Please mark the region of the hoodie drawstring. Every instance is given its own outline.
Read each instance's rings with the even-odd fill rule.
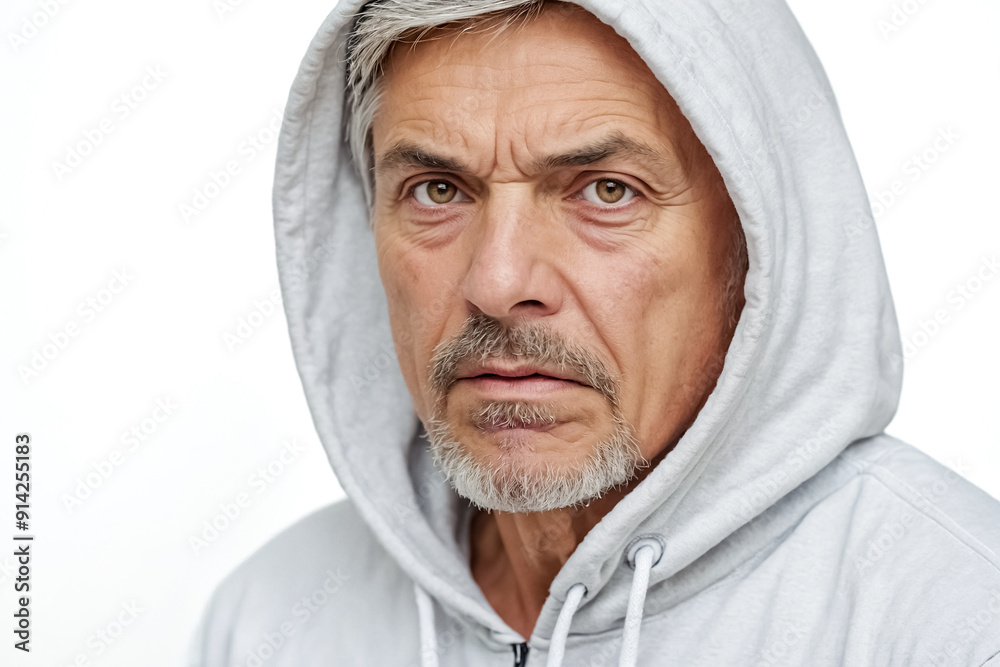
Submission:
[[[663,551],[663,544],[656,538],[646,537],[634,541],[627,552],[627,560],[634,570],[623,633],[623,641],[619,659],[619,667],[636,667],[639,637],[650,573],[651,569],[661,558]]]
[[[623,641],[619,659],[619,667],[636,667],[639,637],[650,573],[653,566],[659,562],[664,550],[662,541],[653,537],[644,537],[636,540],[631,544],[626,554],[627,562],[634,572],[626,613],[623,635]],[[566,599],[557,619],[550,645],[546,667],[561,667],[564,659],[565,647],[572,619],[587,590],[583,583],[576,583],[568,590]]]
[[[644,537],[636,540],[629,546],[626,556],[628,564],[634,570],[623,632],[622,646],[619,658],[619,667],[635,667],[637,663],[639,637],[651,569],[659,562],[664,550],[662,541],[653,537]],[[582,583],[576,583],[569,588],[555,625],[548,653],[546,667],[562,667],[565,653],[565,647],[573,617],[587,592],[586,586]],[[414,588],[417,608],[421,649],[421,667],[438,667],[438,661],[433,603],[430,597],[416,582]]]
[[[438,661],[433,602],[430,597],[418,584],[414,583],[414,590],[418,615],[418,623],[420,639],[420,655],[421,667],[438,667]]]
[[[565,649],[565,644],[568,636],[572,618],[587,590],[583,583],[577,583],[569,588],[565,601],[561,609],[554,628],[548,654],[547,667],[561,667]]]

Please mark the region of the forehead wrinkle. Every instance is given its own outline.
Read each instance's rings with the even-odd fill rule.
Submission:
[[[620,128],[611,130],[603,137],[565,151],[531,159],[533,141],[531,137],[554,122],[548,139],[557,141],[569,124],[589,125],[635,121],[635,114],[620,105],[632,106],[634,101],[605,95],[601,97],[609,107],[595,117],[593,109],[564,109],[539,95],[509,94],[547,87],[536,82],[507,86],[507,95],[502,95],[492,86],[434,82],[433,88],[445,93],[439,96],[428,90],[415,90],[411,80],[404,94],[411,106],[411,114],[423,105],[449,99],[459,113],[450,119],[483,126],[477,130],[470,126],[450,127],[440,119],[421,118],[422,122],[465,138],[468,130],[484,139],[488,136],[492,150],[476,156],[475,162],[486,161],[474,167],[486,179],[504,164],[522,176],[532,177],[568,168],[589,166],[608,160],[625,159],[637,164],[654,174],[668,178],[689,172],[683,149],[662,125],[677,120],[660,115],[639,123],[659,135],[654,147],[644,139],[628,137]],[[403,136],[375,159],[376,176],[407,167],[473,174],[474,166],[466,160],[449,156],[451,149],[441,153]],[[489,92],[490,104],[478,96],[478,115],[469,108],[470,97],[466,92],[477,87],[482,92]],[[567,84],[576,87],[583,82],[574,81]],[[465,145],[461,153],[467,153],[471,146]],[[558,118],[560,111],[571,116]],[[528,155],[518,156],[526,147]],[[581,128],[571,134],[579,137]],[[401,119],[393,119],[398,128]]]
[[[675,163],[667,159],[646,143],[626,137],[621,131],[615,131],[604,138],[563,153],[550,155],[535,161],[534,168],[540,172],[554,171],[562,168],[586,166],[610,159],[625,157],[651,163],[660,170],[676,167]]]

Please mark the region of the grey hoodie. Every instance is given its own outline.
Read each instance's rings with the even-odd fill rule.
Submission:
[[[902,368],[899,333],[868,200],[827,79],[791,13],[781,0],[582,0],[580,4],[628,40],[677,102],[719,168],[745,229],[750,261],[744,310],[717,384],[695,421],[669,455],[587,535],[556,577],[531,637],[519,636],[492,610],[469,572],[468,505],[453,493],[432,464],[396,360],[360,181],[342,134],[345,38],[361,0],[345,0],[335,8],[316,35],[293,86],[282,127],[274,194],[277,252],[285,307],[297,364],[319,436],[349,499],[304,519],[257,552],[218,588],[196,639],[193,664],[214,667],[346,665],[614,665],[620,657],[626,607],[640,599],[638,665],[1000,665],[1000,504],[944,467],[882,432],[897,408]],[[637,567],[627,556],[631,544],[644,536],[660,546],[657,561]],[[554,635],[565,640],[565,656],[549,655]],[[586,588],[578,606],[566,594]]]

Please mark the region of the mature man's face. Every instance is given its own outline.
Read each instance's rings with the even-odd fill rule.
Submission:
[[[526,25],[499,35],[440,31],[415,46],[398,45],[386,66],[383,94],[373,127],[376,178],[374,222],[380,271],[387,295],[399,361],[418,413],[451,460],[473,466],[518,502],[497,507],[509,511],[552,509],[525,496],[562,484],[562,503],[579,502],[628,480],[638,465],[665,452],[690,424],[718,375],[731,332],[732,303],[724,295],[732,255],[734,211],[714,165],[667,92],[623,39],[582,9],[553,4]],[[573,481],[603,465],[613,467],[597,489]]]

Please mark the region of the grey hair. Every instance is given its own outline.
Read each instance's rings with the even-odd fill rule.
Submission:
[[[374,186],[371,128],[380,101],[383,66],[395,45],[399,43],[416,44],[435,28],[448,27],[460,33],[475,30],[493,30],[498,33],[525,22],[538,14],[545,0],[371,0],[361,8],[347,40],[347,84],[348,100],[346,128],[350,150],[362,180],[367,204],[372,207]]]

